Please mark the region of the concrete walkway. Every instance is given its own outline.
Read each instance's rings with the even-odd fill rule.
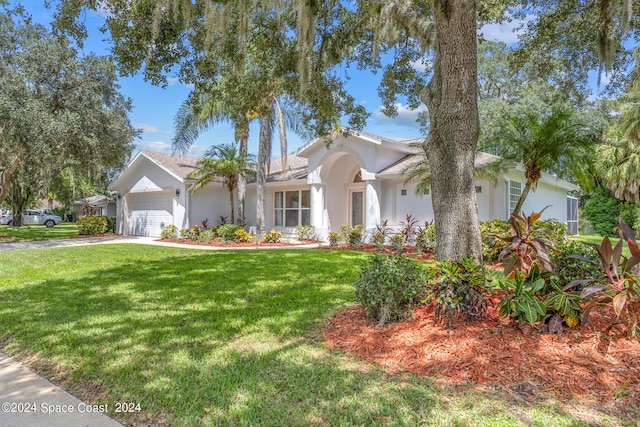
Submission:
[[[43,248],[61,247],[82,246],[96,244],[123,243],[135,243],[152,244],[155,238],[151,237],[127,236],[122,236],[118,235],[116,236],[97,237],[75,238],[70,238],[55,240],[49,240],[9,243],[0,243],[0,251],[19,250]]]
[[[228,247],[186,244],[158,241],[156,237],[128,236],[122,236],[119,235],[115,236],[78,238],[69,238],[65,239],[9,243],[0,243],[0,251],[21,250],[47,248],[81,246],[97,244],[109,244],[128,243],[145,244],[169,247],[177,247],[189,249],[208,250],[254,250],[258,249],[262,250],[285,249],[301,249],[318,247],[319,243],[314,243],[302,245],[280,246],[261,246],[239,247]]]
[[[102,407],[88,405],[36,374],[20,363],[0,352],[0,426],[8,427],[122,427],[122,425],[104,414],[115,410],[114,406],[109,404]]]

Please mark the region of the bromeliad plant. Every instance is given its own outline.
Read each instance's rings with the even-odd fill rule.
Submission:
[[[575,280],[566,285],[565,290],[581,285],[586,285],[581,292],[581,298],[587,302],[584,315],[583,321],[587,320],[589,312],[596,306],[606,306],[611,305],[616,316],[625,325],[627,336],[636,336],[639,328],[640,310],[640,265],[640,249],[636,243],[634,230],[628,226],[624,220],[620,218],[620,226],[623,238],[613,247],[608,237],[604,237],[602,244],[593,244],[601,261],[602,273],[600,277],[593,279],[587,279]],[[631,255],[628,259],[622,255],[623,241],[627,243]]]
[[[540,212],[535,212],[528,216],[513,214],[510,215],[510,236],[492,236],[507,243],[502,248],[499,258],[505,262],[505,266],[504,273],[505,277],[514,278],[516,272],[521,272],[525,276],[529,276],[532,269],[537,266],[547,271],[552,271],[552,267],[550,259],[549,252],[558,253],[557,251],[549,240],[538,236],[545,235],[545,229],[539,228],[535,228],[535,224],[547,207]]]

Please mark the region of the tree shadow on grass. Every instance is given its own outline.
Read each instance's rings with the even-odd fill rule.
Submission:
[[[149,259],[132,254],[131,260],[84,273],[78,277],[60,278],[0,289],[0,337],[9,341],[4,348],[18,358],[30,353],[61,366],[66,374],[60,381],[71,386],[80,397],[94,403],[139,402],[142,413],[109,414],[128,424],[217,425],[447,425],[486,424],[521,425],[523,418],[511,414],[513,407],[501,401],[499,394],[474,392],[467,397],[415,376],[385,374],[381,369],[329,352],[308,337],[330,313],[353,301],[352,283],[367,255],[351,252],[329,251],[248,251],[208,253],[166,250]],[[588,425],[554,406],[547,415],[526,415],[540,423],[557,416],[566,425]],[[82,249],[87,257],[102,255],[100,250]],[[473,405],[478,399],[487,401],[482,405]]]

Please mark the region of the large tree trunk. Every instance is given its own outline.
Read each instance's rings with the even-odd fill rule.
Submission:
[[[264,186],[266,182],[267,174],[266,168],[270,151],[272,131],[271,130],[271,123],[269,115],[269,110],[260,118],[259,144],[257,163],[257,170],[256,187],[257,197],[256,220],[256,233],[261,236],[265,228],[265,212],[264,207],[265,203]]]
[[[246,193],[246,177],[242,174],[238,176],[237,190],[238,192],[238,219],[237,224],[243,227],[246,225],[245,205]],[[245,128],[241,135],[239,143],[239,156],[248,156],[248,148],[249,126],[248,120],[245,117],[245,122],[244,124]]]
[[[436,31],[434,73],[432,79],[420,95],[429,110],[430,121],[430,134],[427,140],[431,175],[431,185],[436,233],[436,255],[438,259],[449,259],[460,260],[464,255],[481,261],[481,244],[474,175],[474,166],[479,127],[477,100],[477,64],[476,9],[475,0],[432,0]]]
[[[23,191],[19,184],[13,183],[11,185],[11,189],[8,200],[12,210],[12,226],[23,226],[23,215],[27,207],[27,202],[29,198],[24,196]]]

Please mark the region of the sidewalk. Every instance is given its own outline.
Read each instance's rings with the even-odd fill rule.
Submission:
[[[258,250],[294,249],[305,249],[318,247],[319,243],[313,243],[301,245],[281,246],[260,246],[238,247],[225,247],[185,244],[159,241],[157,237],[129,236],[116,235],[116,236],[97,237],[75,238],[11,243],[0,243],[0,251],[21,250],[46,248],[81,246],[97,244],[109,244],[128,243],[145,244],[170,247],[177,247],[189,249],[206,250]]]
[[[0,425],[4,427],[120,427],[123,426],[99,411],[114,410],[109,404],[107,408],[88,405],[36,374],[20,363],[15,361],[4,354],[0,352]]]
[[[125,243],[141,243],[146,244],[153,243],[154,238],[150,237],[130,236],[122,236],[118,235],[116,236],[96,237],[74,238],[70,238],[55,240],[49,240],[9,243],[0,243],[0,251],[21,250],[43,248],[61,247],[82,246],[94,244]]]

